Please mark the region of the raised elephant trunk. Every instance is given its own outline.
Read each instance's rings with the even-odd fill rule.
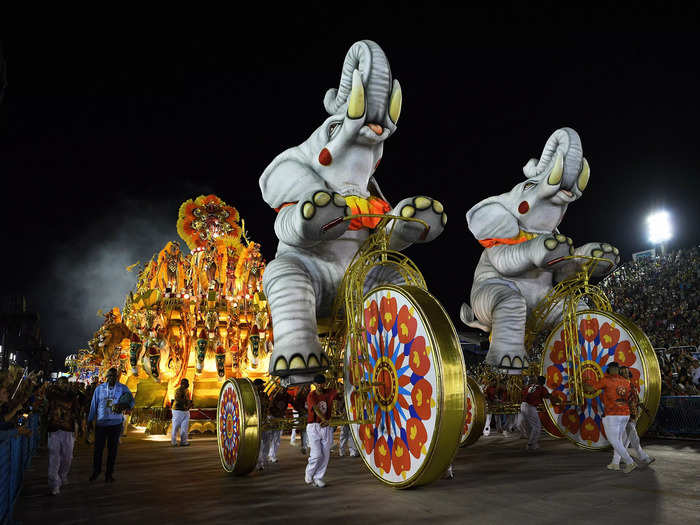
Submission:
[[[391,72],[387,58],[383,51],[374,41],[364,40],[355,43],[349,50],[346,55],[343,66],[339,87],[327,90],[324,100],[324,107],[330,115],[337,114],[342,107],[347,103],[352,87],[353,72],[356,68],[360,73],[364,86],[367,105],[367,123],[384,123],[387,113],[387,106],[392,85]]]
[[[539,161],[532,159],[523,167],[523,171],[526,176],[530,178],[538,176],[550,170],[556,159],[556,154],[560,154],[563,158],[563,173],[560,187],[567,190],[572,189],[582,169],[582,164],[583,158],[581,141],[577,132],[570,128],[566,127],[557,130],[550,136],[545,145]]]

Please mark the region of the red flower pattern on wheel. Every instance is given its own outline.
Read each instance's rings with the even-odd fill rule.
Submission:
[[[569,371],[565,354],[565,332],[562,330],[551,338],[543,354],[547,385],[552,391],[552,396],[560,399],[562,403],[558,406],[547,405],[559,429],[575,441],[594,448],[602,448],[608,445],[602,423],[604,412],[600,391],[585,395],[581,406],[571,404],[570,397]],[[603,311],[589,314],[579,314],[578,331],[578,348],[582,380],[587,383],[595,382],[603,376],[610,362],[615,361],[630,368],[635,386],[640,385],[640,392],[645,386],[640,379],[642,374],[641,363],[637,356],[632,338],[622,326],[616,326],[615,322]]]
[[[372,422],[352,427],[361,442],[363,457],[370,468],[383,479],[392,483],[402,483],[420,471],[420,467],[426,460],[435,429],[436,417],[434,393],[437,379],[436,372],[432,364],[432,353],[425,327],[420,318],[414,315],[414,307],[408,298],[395,290],[388,290],[379,288],[365,302],[364,317],[366,353],[363,357],[362,380],[372,385],[369,408],[358,402],[353,409],[352,417],[356,419],[368,419]],[[366,413],[367,407],[374,413]]]

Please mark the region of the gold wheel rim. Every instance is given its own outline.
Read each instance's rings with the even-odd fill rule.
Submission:
[[[224,383],[220,391],[217,406],[217,444],[222,468],[227,472],[239,475],[249,474],[255,467],[259,453],[261,432],[260,425],[260,400],[253,383],[247,378],[231,378]],[[225,390],[230,385],[236,394],[239,407],[239,442],[238,449],[234,463],[230,465],[225,459],[221,439],[221,433],[226,432],[226,428],[221,428],[220,420],[222,407],[222,397]]]
[[[363,442],[358,438],[359,425],[351,425],[353,438],[367,468],[377,479],[390,486],[401,489],[430,483],[440,478],[452,461],[458,448],[465,417],[465,406],[466,372],[456,331],[443,307],[431,294],[421,288],[413,286],[379,285],[364,295],[363,302],[379,291],[387,291],[396,293],[405,297],[415,310],[415,316],[421,319],[427,339],[425,344],[432,347],[432,362],[435,367],[435,383],[433,387],[433,394],[436,399],[434,410],[436,410],[435,423],[429,445],[425,444],[427,452],[420,465],[413,475],[400,482],[393,482],[382,477],[368,461]],[[346,407],[350,406],[349,390],[346,389]],[[346,369],[346,384],[350,384],[350,378]]]
[[[473,401],[472,408],[474,422],[471,428],[461,441],[460,447],[466,447],[476,442],[482,435],[486,420],[486,406],[485,397],[478,384],[472,377],[467,376],[466,387]]]

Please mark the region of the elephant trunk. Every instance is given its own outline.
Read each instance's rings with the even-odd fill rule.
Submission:
[[[560,187],[568,190],[572,189],[582,168],[583,154],[581,141],[577,132],[570,128],[566,127],[557,130],[550,136],[545,145],[539,161],[531,160],[523,169],[524,174],[528,177],[534,177],[540,175],[550,169],[555,159],[556,154],[561,154],[563,158],[563,175]]]
[[[338,113],[341,108],[346,105],[351,91],[353,72],[356,68],[360,72],[365,91],[365,95],[367,103],[367,114],[366,123],[383,123],[386,117],[388,100],[392,85],[391,72],[387,58],[380,46],[371,40],[358,41],[349,49],[344,61],[339,87],[327,90],[324,100],[324,106],[328,113],[332,115]]]

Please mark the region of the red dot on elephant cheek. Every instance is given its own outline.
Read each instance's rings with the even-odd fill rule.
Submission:
[[[529,203],[526,201],[522,201],[519,205],[518,210],[520,214],[524,214],[528,212],[529,210]]]
[[[319,163],[322,165],[327,166],[331,164],[332,162],[332,156],[328,149],[327,148],[323,148],[319,155]]]

